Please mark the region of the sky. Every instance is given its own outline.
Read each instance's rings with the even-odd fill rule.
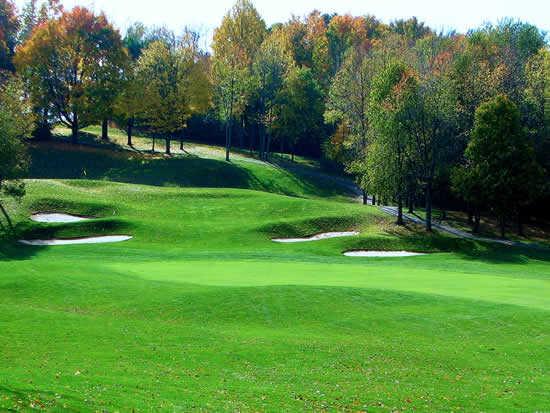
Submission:
[[[336,12],[340,14],[350,13],[356,15],[373,14],[386,23],[399,18],[417,17],[434,28],[448,30],[452,29],[463,32],[487,22],[496,22],[504,17],[513,17],[536,25],[546,31],[550,32],[550,0],[390,0],[253,0],[254,4],[268,24],[286,21],[293,15],[302,16],[315,9],[328,13]],[[205,44],[211,38],[213,29],[218,25],[226,12],[233,4],[235,0],[70,0],[63,0],[65,6],[83,5],[98,11],[104,11],[113,22],[123,31],[133,22],[140,21],[148,25],[165,25],[178,33],[185,26],[200,30],[205,36]],[[16,0],[17,5],[21,7],[27,0]]]

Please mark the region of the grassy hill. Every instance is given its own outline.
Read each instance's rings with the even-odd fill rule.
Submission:
[[[348,202],[349,191],[340,181],[305,168],[292,170],[240,157],[230,164],[210,156],[194,154],[169,158],[119,149],[84,146],[76,148],[61,143],[33,148],[32,179],[27,182],[28,194],[21,204],[8,203],[18,239],[126,234],[134,239],[118,244],[24,247],[5,237],[0,243],[0,410],[94,411],[424,411],[541,411],[545,408],[550,380],[546,373],[549,367],[550,253],[489,245],[438,235],[428,236],[414,227],[398,228],[377,209]],[[300,244],[276,244],[270,238],[304,236],[336,230],[360,230],[361,236]],[[424,251],[430,254],[421,257],[367,259],[343,257],[342,252],[355,249]],[[74,224],[39,224],[29,220],[30,213],[59,211],[97,218]]]
[[[215,156],[187,154],[168,157],[158,154],[136,152],[110,147],[74,145],[58,142],[54,143],[35,143],[30,148],[31,159],[30,178],[83,179],[90,179],[161,186],[205,187],[222,187],[250,189],[300,197],[327,198],[346,200],[354,193],[349,187],[330,175],[312,173],[313,168],[305,166],[289,169],[274,163],[266,163],[240,156],[229,163]]]

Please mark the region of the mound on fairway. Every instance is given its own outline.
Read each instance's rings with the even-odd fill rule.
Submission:
[[[61,247],[19,245],[11,239],[0,241],[0,410],[111,411],[544,411],[550,385],[548,352],[550,324],[550,255],[544,252],[489,245],[394,226],[391,219],[375,208],[355,204],[293,197],[240,189],[191,189],[114,183],[106,181],[32,180],[21,207],[10,209],[16,232],[42,239],[127,233],[135,236],[131,242]],[[45,225],[28,220],[31,210],[64,210],[76,215],[109,216],[103,219],[67,224]],[[438,251],[416,260],[360,260],[342,256],[342,251]],[[332,239],[317,243],[275,244],[270,239],[296,237],[355,228],[361,235]]]

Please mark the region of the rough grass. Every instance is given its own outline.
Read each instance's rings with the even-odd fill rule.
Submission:
[[[442,236],[428,237],[412,228],[398,229],[375,208],[339,202],[300,198],[240,189],[173,188],[81,180],[30,180],[23,205],[9,204],[19,234],[92,235],[122,228],[135,238],[122,244],[55,247],[22,247],[4,239],[0,246],[0,409],[68,411],[451,411],[542,411],[547,408],[549,355],[550,267],[548,253],[480,244]],[[42,208],[99,217],[83,224],[46,226],[28,221],[28,214]],[[325,240],[315,243],[284,245],[270,242],[271,236],[307,235],[333,229],[359,229],[360,237]],[[421,250],[435,254],[403,259],[358,259],[343,257],[340,252],[356,248]],[[115,173],[90,161],[88,168]],[[139,180],[161,172],[138,174]]]

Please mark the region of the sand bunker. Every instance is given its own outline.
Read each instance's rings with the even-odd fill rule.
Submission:
[[[68,214],[60,213],[36,213],[31,216],[31,220],[42,223],[71,223],[85,221],[91,219],[84,217],[76,216]]]
[[[272,242],[285,243],[290,243],[309,242],[322,240],[326,239],[344,237],[355,236],[359,235],[359,232],[354,231],[350,232],[333,232],[318,234],[311,237],[305,238],[299,238],[277,239],[273,239]]]
[[[132,239],[132,236],[120,235],[114,236],[105,236],[91,237],[71,239],[62,239],[40,240],[20,240],[19,243],[27,245],[38,246],[48,246],[65,245],[88,244],[111,243],[121,242],[126,241]]]
[[[406,257],[427,255],[423,253],[419,253],[404,251],[351,251],[343,253],[345,256],[352,257],[368,257],[372,258],[381,257]]]

